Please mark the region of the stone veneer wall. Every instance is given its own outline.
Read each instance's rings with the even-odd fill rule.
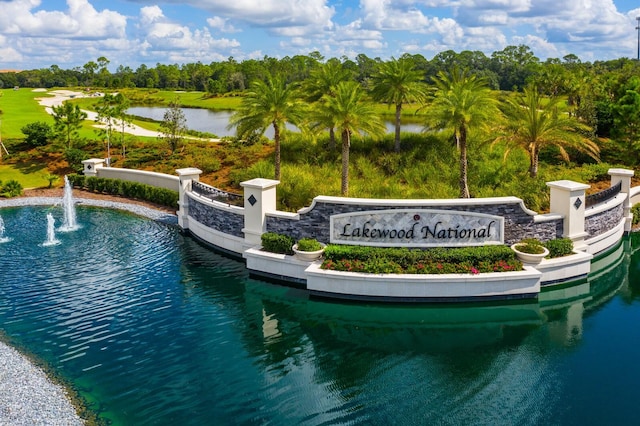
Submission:
[[[189,198],[189,216],[198,222],[210,228],[223,233],[237,237],[244,238],[244,234],[242,230],[244,227],[244,215],[235,213],[228,211],[214,208],[203,203],[194,198]]]
[[[613,208],[591,216],[585,218],[585,230],[589,235],[591,237],[602,234],[614,228],[623,220],[624,212],[623,205],[619,204]]]
[[[504,232],[505,244],[513,244],[525,238],[537,238],[542,241],[559,238],[563,235],[563,223],[562,219],[549,220],[535,223],[533,216],[524,211],[519,203],[515,203],[496,205],[472,205],[451,207],[427,205],[411,205],[411,209],[430,209],[460,211],[486,214],[504,217]],[[360,206],[349,204],[326,203],[321,201],[315,203],[314,207],[309,211],[300,215],[300,220],[293,220],[281,217],[267,215],[266,224],[267,231],[286,234],[296,239],[307,237],[313,237],[324,243],[328,243],[330,239],[330,216],[343,213],[362,211],[402,209],[409,208],[405,205],[387,206]]]

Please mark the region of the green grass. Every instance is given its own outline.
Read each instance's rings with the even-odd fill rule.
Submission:
[[[45,165],[37,162],[31,163],[24,163],[5,165],[0,165],[0,181],[5,182],[5,183],[10,180],[17,180],[24,189],[46,187],[50,184],[46,177],[49,173]]]
[[[2,125],[1,129],[3,138],[23,138],[24,136],[20,129],[27,124],[32,122],[41,121],[53,124],[53,119],[35,99],[41,97],[48,96],[44,93],[40,92],[34,92],[33,89],[27,89],[23,88],[18,90],[8,89],[0,89],[0,106]]]

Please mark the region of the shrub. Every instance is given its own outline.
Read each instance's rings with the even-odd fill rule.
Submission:
[[[10,180],[3,184],[0,181],[0,195],[7,198],[20,196],[22,194],[23,188],[21,184],[16,180]]]
[[[516,259],[515,253],[508,247],[502,245],[458,248],[449,249],[445,248],[437,248],[424,250],[403,248],[385,248],[358,246],[336,245],[328,245],[325,249],[325,259],[321,268],[344,271],[375,273],[394,273],[429,274],[499,272],[522,270],[522,263]]]
[[[113,179],[81,176],[77,175],[69,175],[68,178],[74,187],[84,188],[90,191],[122,196],[127,198],[138,199],[173,208],[177,206],[179,195],[177,191],[152,186],[135,182],[125,181],[117,179]]]
[[[569,255],[573,253],[573,243],[571,239],[567,238],[560,238],[556,239],[547,241],[544,245],[548,249],[550,253],[548,257],[553,258],[565,256]]]
[[[85,151],[78,149],[74,148],[70,148],[65,150],[64,155],[65,159],[71,168],[73,168],[76,172],[80,172],[83,168],[82,161],[90,157],[88,155]]]
[[[540,254],[544,253],[544,249],[545,247],[542,242],[536,239],[524,239],[515,246],[517,250],[523,253],[532,254]]]
[[[47,123],[43,122],[34,122],[25,125],[21,129],[22,133],[26,135],[25,142],[30,146],[35,147],[39,146],[43,146],[47,144],[49,140],[53,135],[51,127]]]
[[[293,238],[287,235],[274,233],[272,232],[269,232],[262,234],[261,238],[262,246],[263,250],[270,252],[284,254],[292,255],[293,253],[292,248],[295,242]]]
[[[297,243],[297,249],[300,251],[310,252],[317,251],[322,249],[322,246],[320,242],[313,238],[301,238]]]
[[[640,223],[640,204],[636,204],[632,206],[631,211],[633,215],[632,224],[634,225],[638,225],[636,224]]]

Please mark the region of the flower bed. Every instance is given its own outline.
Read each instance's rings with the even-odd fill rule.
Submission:
[[[343,246],[329,245],[325,250],[325,259],[320,268],[327,270],[381,274],[452,274],[467,273],[474,274],[494,272],[508,272],[519,271],[523,269],[522,263],[516,259],[515,253],[506,246],[488,246],[451,249],[410,250],[405,248],[383,248],[352,246]]]

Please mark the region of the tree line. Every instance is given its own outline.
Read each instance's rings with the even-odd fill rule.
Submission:
[[[369,81],[379,65],[385,61],[378,57],[372,58],[360,53],[353,59],[344,56],[340,58],[326,58],[316,51],[305,55],[286,56],[280,59],[266,56],[262,59],[250,59],[239,61],[230,56],[227,60],[205,64],[200,62],[183,64],[156,64],[155,68],[143,64],[134,70],[130,66],[121,65],[112,73],[108,68],[110,61],[104,56],[72,69],[63,69],[56,65],[45,68],[0,74],[0,87],[9,88],[14,86],[40,88],[90,86],[105,88],[152,88],[164,90],[193,90],[219,94],[245,90],[253,80],[264,79],[269,75],[281,74],[286,76],[287,82],[302,81],[314,70],[330,59],[339,61],[355,81],[365,84]],[[480,51],[467,51],[457,52],[450,50],[438,53],[430,60],[419,54],[403,54],[414,62],[416,70],[422,72],[424,80],[428,82],[440,72],[448,70],[453,66],[469,70],[473,73],[486,79],[492,89],[509,91],[522,90],[532,78],[547,79],[549,91],[568,91],[586,76],[618,72],[630,67],[634,69],[636,61],[626,58],[605,61],[583,62],[573,53],[560,58],[550,58],[542,62],[527,45],[507,46],[507,47],[488,56]],[[573,78],[572,82],[562,81]]]

